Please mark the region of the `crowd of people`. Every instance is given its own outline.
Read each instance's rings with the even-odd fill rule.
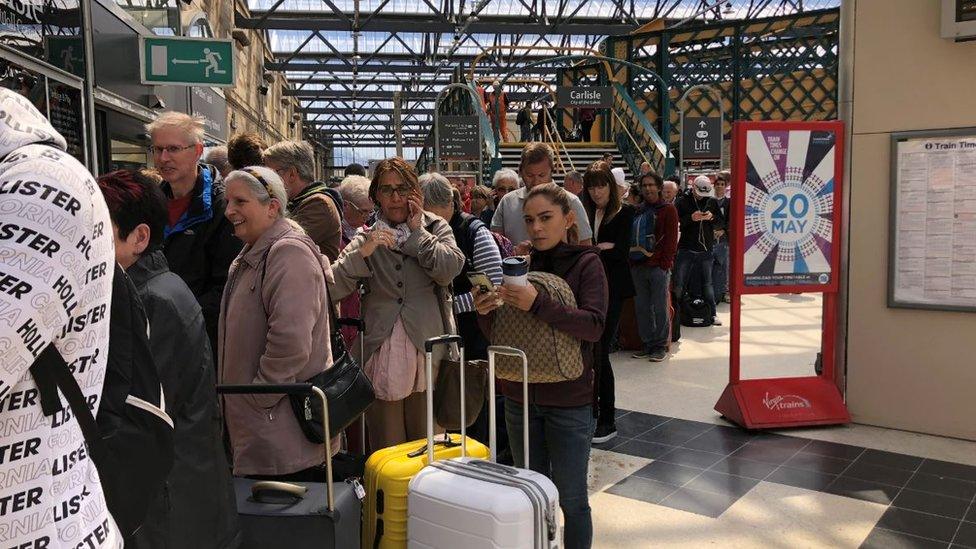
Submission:
[[[78,344],[70,325],[78,294],[93,304],[109,290],[92,273],[104,272],[106,264],[118,263],[133,281],[149,318],[148,340],[174,429],[175,463],[143,529],[124,540],[131,547],[232,547],[238,534],[231,475],[274,480],[322,480],[325,474],[321,448],[304,435],[286,397],[264,394],[216,397],[215,384],[289,383],[307,381],[332,366],[331,338],[335,315],[363,318],[368,330],[343,332],[347,345],[372,382],[377,399],[366,412],[367,447],[374,450],[426,437],[424,340],[446,333],[461,334],[468,358],[485,358],[499,306],[517,309],[578,340],[584,370],[576,380],[530,384],[530,467],[554,479],[566,521],[565,547],[590,547],[592,535],[586,476],[591,444],[608,441],[616,434],[612,358],[623,306],[633,296],[642,348],[633,357],[665,361],[672,340],[673,306],[693,286],[709,304],[712,317],[727,288],[727,174],[697,177],[686,193],[671,197],[669,182],[649,168],[630,186],[609,155],[556,185],[554,152],[545,142],[525,145],[518,170],[498,170],[489,186],[472,187],[467,208],[456,185],[437,172],[420,175],[400,157],[379,161],[369,179],[361,165],[351,165],[337,188],[316,180],[314,150],[304,142],[285,141],[269,145],[253,133],[234,136],[227,145],[204,153],[203,126],[195,116],[168,111],[147,126],[154,168],[111,172],[93,180],[79,164],[74,167],[77,183],[51,182],[65,197],[57,199],[12,182],[23,170],[45,173],[44,163],[65,145],[37,112],[10,93],[0,97],[7,112],[23,111],[19,126],[0,126],[0,154],[0,192],[50,208],[74,206],[77,238],[49,244],[26,236],[14,242],[0,235],[0,254],[28,254],[65,265],[54,252],[79,253],[67,284],[39,276],[23,287],[4,281],[7,296],[49,295],[48,308],[17,326],[23,336],[6,348],[0,382],[0,421],[7,430],[16,396],[31,387],[30,367],[46,343],[59,350],[78,375],[82,356],[105,356],[109,343],[107,331]],[[509,255],[525,256],[532,271],[552,274],[566,282],[576,301],[567,304],[529,285],[503,284],[502,260]],[[503,419],[498,429],[514,463],[522,463],[522,391],[519,383],[499,382]],[[108,514],[85,513],[77,530],[99,539],[91,547],[117,547],[122,537]],[[51,470],[39,474],[44,510],[69,500],[77,491],[51,491]],[[63,535],[61,523],[26,530],[14,546]],[[84,378],[92,409],[97,409],[105,363]],[[93,467],[83,487],[90,500],[102,498]],[[494,287],[474,287],[467,273],[484,272]],[[435,363],[448,358],[446,346],[436,348]],[[355,429],[349,428],[347,446],[357,449]],[[31,511],[28,498],[14,511]],[[2,300],[3,313],[16,305]],[[474,436],[487,439],[484,427]]]

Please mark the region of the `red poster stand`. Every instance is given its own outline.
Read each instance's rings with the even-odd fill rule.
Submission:
[[[736,122],[733,131],[733,193],[730,231],[731,305],[731,342],[729,382],[714,409],[733,422],[749,429],[761,429],[850,423],[850,416],[834,378],[834,337],[836,326],[840,255],[841,193],[843,175],[843,123],[839,121],[822,122]],[[821,234],[817,250],[829,246],[830,252],[820,259],[829,261],[829,273],[820,273],[821,280],[810,281],[791,273],[781,274],[778,264],[776,274],[767,275],[768,284],[753,272],[748,283],[744,269],[747,244],[754,245],[763,238],[761,230],[752,225],[748,243],[746,233],[747,195],[747,176],[754,187],[779,184],[775,172],[790,173],[789,158],[805,154],[812,135],[822,136],[831,134],[833,142],[832,198],[827,190],[817,196],[819,208],[830,209],[829,214],[819,216],[832,221],[829,241]],[[740,380],[741,296],[751,294],[771,294],[801,292],[823,293],[822,374],[804,377]],[[806,166],[799,178],[794,166],[791,176],[799,187],[818,175],[810,176],[810,166]],[[783,210],[789,200],[779,197],[782,204],[768,206],[773,218],[785,217]],[[759,209],[751,203],[749,211],[755,218]],[[776,281],[791,276],[796,280],[786,282]],[[798,142],[799,152],[788,150]],[[752,132],[753,147],[747,147]],[[754,146],[760,140],[766,149]],[[778,220],[772,227],[783,229]],[[753,160],[747,155],[751,152],[758,157]],[[769,170],[770,164],[776,164],[777,169]],[[769,271],[767,258],[765,270]]]

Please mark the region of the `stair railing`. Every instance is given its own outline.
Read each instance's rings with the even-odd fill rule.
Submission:
[[[554,118],[547,108],[547,113],[545,118],[543,138],[556,152],[556,168],[563,173],[568,173],[565,168],[565,164],[562,159],[563,155],[568,159],[571,169],[575,172],[575,166],[567,148],[559,132]]]
[[[648,162],[659,174],[665,174],[673,162],[673,158],[668,147],[647,118],[621,84],[615,82],[611,85],[614,92],[614,105],[612,110],[615,117],[615,123],[614,139],[622,155],[633,173],[640,174],[640,162]]]

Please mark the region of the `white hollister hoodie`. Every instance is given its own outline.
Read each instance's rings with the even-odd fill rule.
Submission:
[[[0,548],[121,548],[121,536],[107,509],[96,468],[87,454],[83,434],[62,396],[64,410],[51,417],[43,416],[36,386],[28,368],[51,341],[69,365],[93,412],[97,411],[105,375],[114,256],[113,234],[109,213],[97,185],[85,167],[65,152],[65,141],[25,97],[0,88]]]

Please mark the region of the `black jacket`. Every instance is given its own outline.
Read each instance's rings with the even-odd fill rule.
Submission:
[[[629,252],[633,220],[636,211],[630,204],[622,204],[619,212],[611,220],[603,219],[597,234],[596,244],[603,243],[614,243],[614,249],[600,251],[600,257],[604,267],[609,285],[609,293],[610,301],[622,300],[635,295],[635,291],[630,272]],[[595,225],[595,212],[588,215],[591,228]]]
[[[717,239],[717,242],[727,242],[728,238],[730,209],[731,205],[729,197],[724,197],[720,199],[716,199],[717,204],[722,218],[714,224],[714,229],[725,231],[721,238]]]
[[[201,164],[196,184],[192,192],[193,198],[186,212],[174,227],[167,227],[164,242],[164,252],[171,271],[183,279],[201,306],[203,313],[211,348],[215,350],[220,304],[230,265],[244,245],[233,233],[233,226],[224,216],[226,204],[223,183],[216,169],[208,165]],[[174,198],[169,183],[164,182],[162,188],[168,198]]]
[[[174,442],[175,461],[163,492],[152,506],[143,527],[136,533],[134,546],[138,548],[185,548],[215,549],[239,546],[239,530],[233,485],[221,437],[221,422],[217,405],[214,368],[200,307],[183,281],[169,270],[163,252],[157,251],[140,258],[127,272],[138,290],[145,307],[150,327],[150,344],[166,399],[166,407],[175,424]]]
[[[693,195],[683,195],[675,200],[675,206],[678,212],[681,233],[678,245],[678,250],[705,251],[711,251],[714,245],[714,229],[724,227],[724,221],[717,202],[714,198],[706,197],[699,198]],[[713,221],[693,221],[692,216],[696,211],[713,213]]]

